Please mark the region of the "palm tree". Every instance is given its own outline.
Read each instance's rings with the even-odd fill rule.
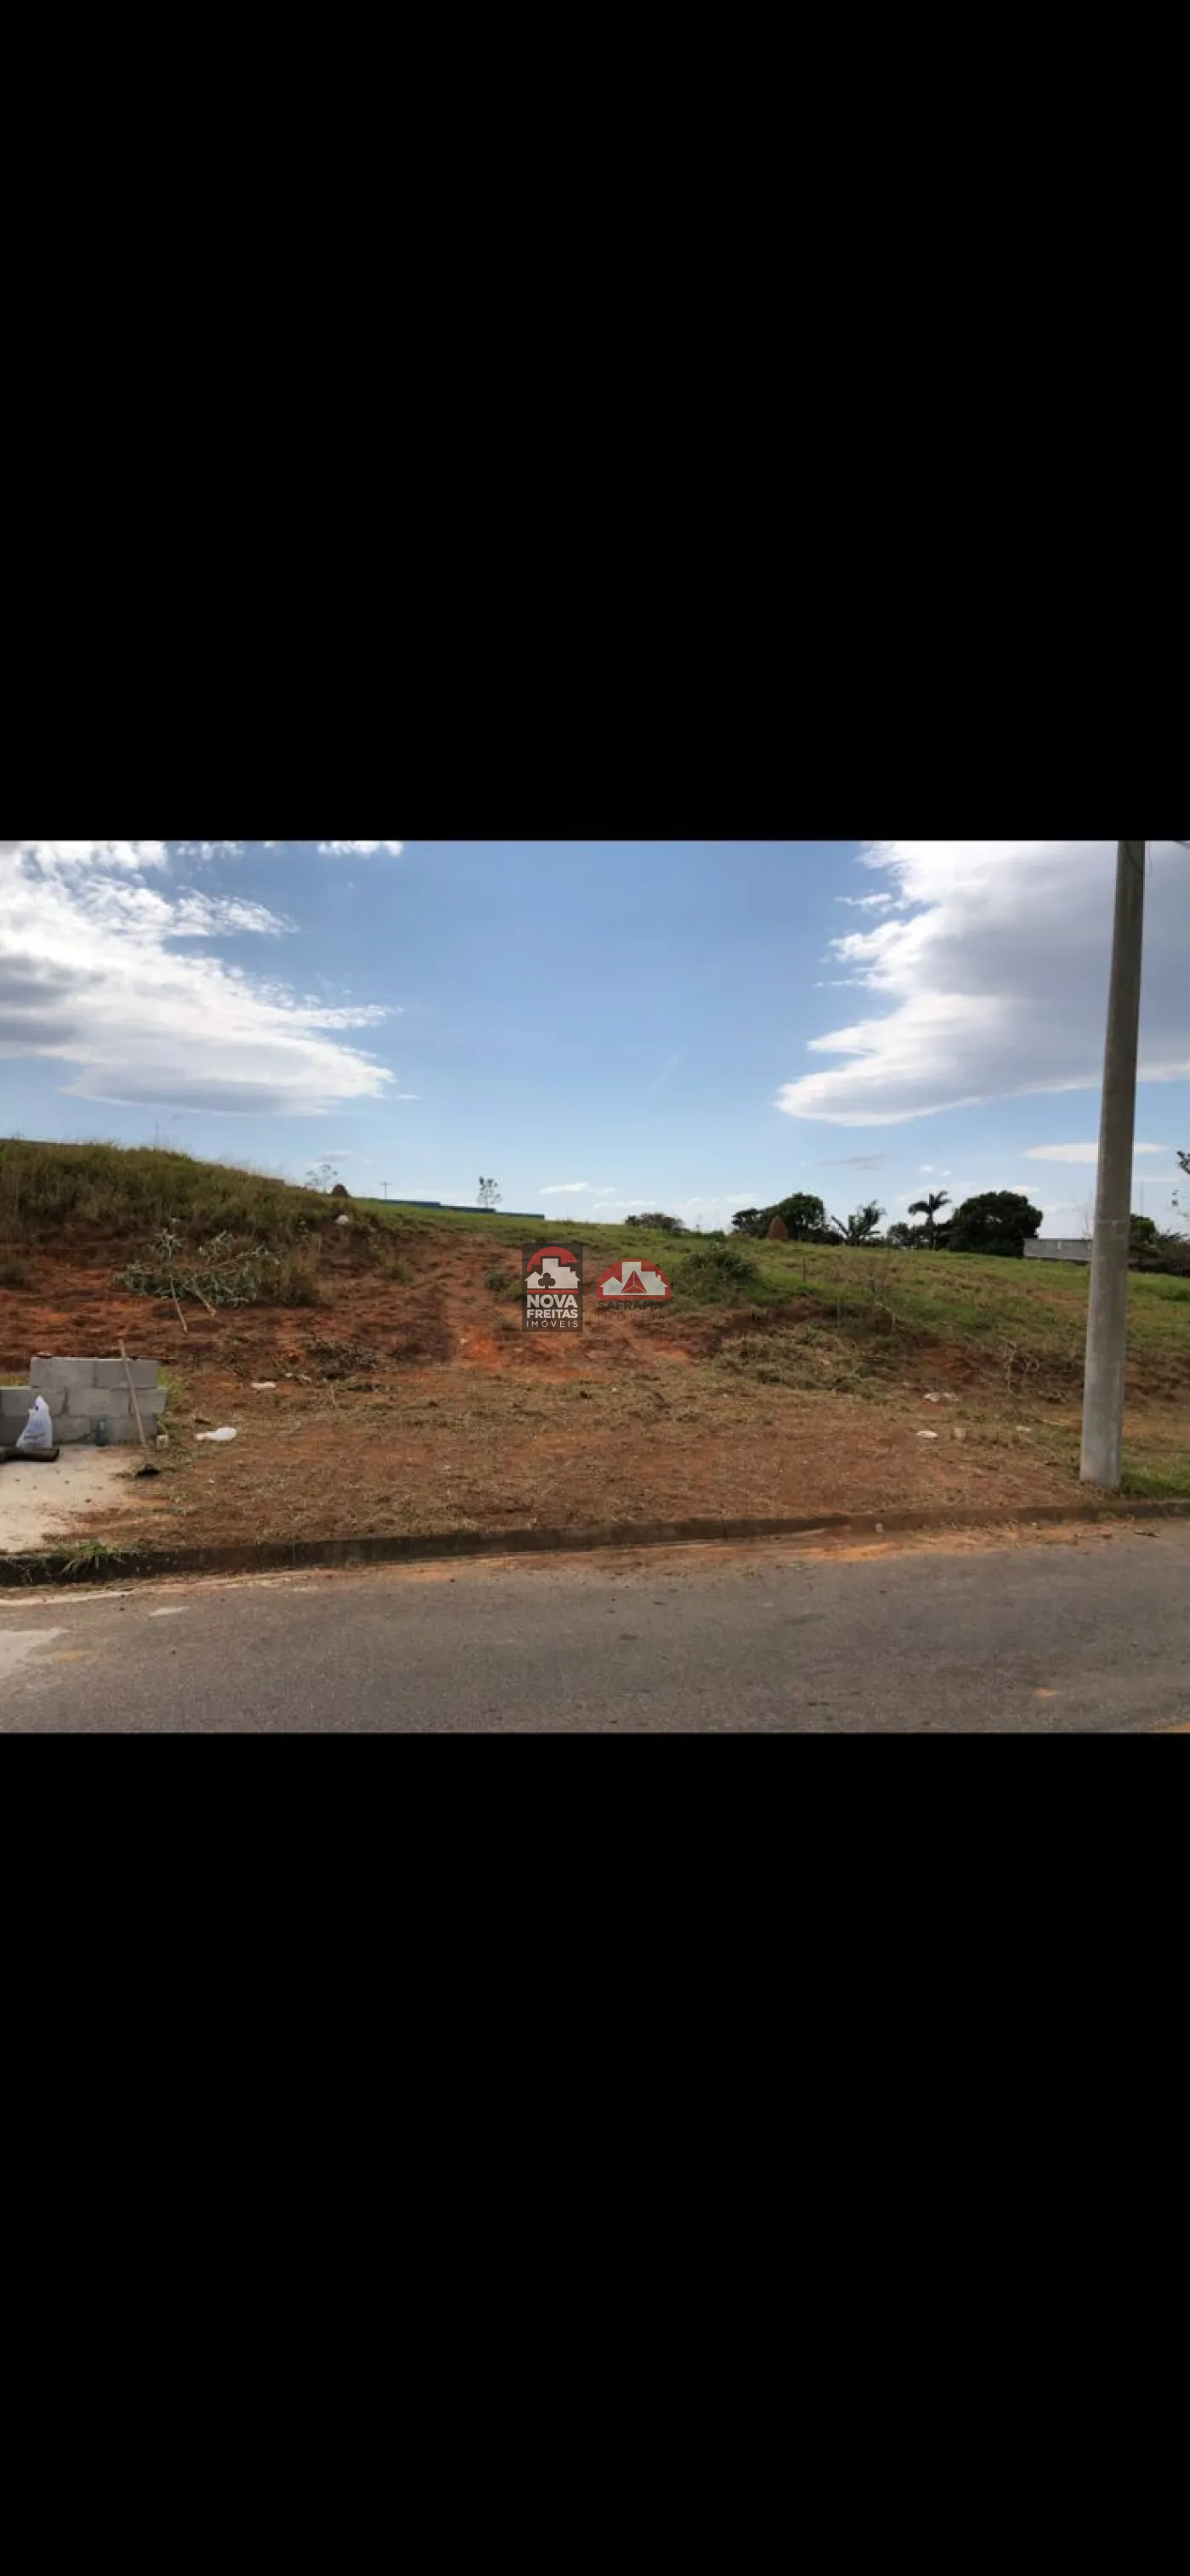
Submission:
[[[950,1194],[944,1191],[928,1193],[923,1199],[909,1206],[909,1215],[923,1215],[926,1220],[927,1242],[929,1250],[936,1248],[937,1227],[936,1220],[939,1212],[950,1204]]]
[[[885,1212],[876,1202],[869,1202],[844,1220],[833,1218],[832,1222],[843,1240],[854,1246],[867,1246],[877,1239],[879,1226]]]

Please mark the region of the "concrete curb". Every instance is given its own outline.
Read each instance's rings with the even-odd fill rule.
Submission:
[[[185,1575],[230,1575],[520,1556],[538,1556],[774,1539],[853,1539],[971,1530],[1020,1529],[1190,1518],[1190,1499],[1044,1506],[1016,1512],[995,1509],[945,1513],[892,1510],[871,1514],[762,1519],[700,1519],[545,1530],[524,1527],[492,1533],[470,1531],[128,1551],[92,1563],[63,1550],[50,1554],[0,1555],[0,1588],[154,1580]]]

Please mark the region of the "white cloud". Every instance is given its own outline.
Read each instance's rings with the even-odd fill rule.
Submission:
[[[294,843],[294,847],[313,846],[322,854],[333,856],[370,856],[380,852],[395,856],[403,855],[406,845],[403,841],[323,841],[310,844]],[[178,852],[186,857],[241,854],[250,845],[241,841],[194,841],[173,844]],[[267,850],[274,850],[280,845],[273,840],[254,845]],[[167,844],[143,845],[105,845],[107,846],[145,847],[152,846],[165,851]],[[104,845],[59,845],[67,847],[99,847]]]
[[[316,845],[323,854],[335,856],[370,856],[380,853],[398,856],[404,852],[405,844],[400,841],[324,841]]]
[[[171,857],[192,846],[152,842],[0,842],[0,1057],[40,1056],[62,1065],[67,1095],[117,1104],[232,1111],[318,1112],[337,1103],[386,1096],[394,1078],[372,1054],[343,1040],[344,1033],[372,1028],[389,1015],[377,1005],[328,1005],[209,953],[212,939],[248,933],[278,941],[295,926],[262,904],[170,887]]]
[[[841,1059],[786,1085],[777,1105],[790,1116],[862,1126],[890,1124],[1006,1096],[1095,1088],[1100,1083],[1110,955],[1116,843],[1109,842],[953,842],[873,844],[864,863],[889,883],[894,910],[833,942],[833,958],[882,1003],[879,1013],[811,1041],[810,1054]],[[1190,857],[1171,843],[1155,843],[1152,851],[1141,1074],[1148,1082],[1190,1078],[1190,1040],[1184,1000],[1190,981]]]
[[[582,1195],[590,1193],[593,1185],[584,1182],[570,1184],[552,1185],[542,1188],[540,1194],[546,1196]]]
[[[1072,1165],[1096,1165],[1099,1158],[1099,1145],[1097,1141],[1067,1145],[1049,1145],[1027,1149],[1026,1159]],[[1158,1145],[1139,1143],[1134,1148],[1136,1155],[1160,1155],[1168,1149]]]

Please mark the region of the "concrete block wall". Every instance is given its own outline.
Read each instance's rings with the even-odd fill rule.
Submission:
[[[122,1361],[117,1358],[63,1358],[41,1355],[31,1362],[29,1387],[0,1389],[0,1446],[16,1445],[37,1395],[43,1396],[50,1410],[56,1443],[64,1445],[93,1441],[98,1420],[106,1416],[111,1445],[137,1445],[138,1437]],[[158,1385],[158,1364],[138,1358],[128,1363],[147,1439],[154,1438],[167,1404],[166,1391]]]

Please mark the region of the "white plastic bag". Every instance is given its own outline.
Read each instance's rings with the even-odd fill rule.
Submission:
[[[196,1434],[196,1441],[217,1444],[227,1444],[235,1441],[238,1437],[238,1432],[232,1428],[226,1427],[215,1431]]]
[[[52,1418],[44,1397],[38,1396],[29,1415],[26,1426],[17,1443],[18,1452],[49,1451],[54,1445]]]

